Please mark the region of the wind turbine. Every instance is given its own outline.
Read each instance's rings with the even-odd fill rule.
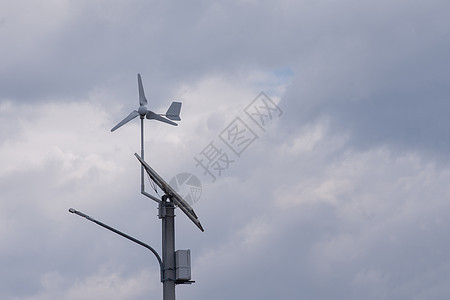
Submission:
[[[140,73],[137,75],[138,79],[139,101],[140,107],[136,110],[134,110],[126,117],[111,129],[111,133],[120,127],[140,115],[141,121],[145,117],[148,119],[155,119],[155,120],[167,123],[171,125],[177,126],[178,124],[170,120],[181,121],[179,115],[181,108],[181,102],[173,102],[165,114],[157,114],[152,111],[148,110],[146,106],[148,102],[145,95],[141,77]]]
[[[143,87],[141,75],[137,74],[138,81],[139,103],[140,107],[136,110],[134,110],[126,117],[111,129],[111,133],[138,116],[140,116],[141,122],[141,158],[144,159],[144,118],[152,119],[172,125],[177,126],[178,124],[172,121],[180,121],[181,102],[172,102],[172,103],[165,114],[157,114],[152,111],[147,109],[148,102]],[[144,166],[141,169],[141,193],[152,199],[159,203],[160,201],[159,199],[145,192],[144,181]]]

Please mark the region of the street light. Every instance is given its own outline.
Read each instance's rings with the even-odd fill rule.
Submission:
[[[161,280],[163,283],[163,263],[160,256],[159,255],[154,248],[153,248],[147,244],[116,229],[97,220],[81,212],[74,209],[75,208],[70,208],[69,211],[70,212],[85,218],[90,221],[91,221],[101,226],[134,242],[150,250],[156,257],[159,263]]]
[[[141,77],[138,73],[139,109],[133,111],[115,126],[110,131],[114,131],[139,115],[141,120],[141,156],[134,154],[141,164],[141,193],[151,199],[158,203],[158,216],[162,221],[162,259],[152,247],[128,235],[92,218],[87,215],[72,208],[69,211],[87,219],[148,249],[154,253],[157,258],[160,265],[161,277],[161,281],[163,284],[163,300],[175,300],[175,284],[189,284],[195,282],[191,280],[190,255],[190,250],[181,250],[175,251],[175,215],[174,211],[176,207],[180,208],[187,217],[202,231],[204,230],[197,216],[191,206],[160,176],[144,161],[144,116],[148,119],[153,119],[173,125],[178,124],[170,120],[180,121],[181,102],[173,102],[165,114],[156,114],[146,108],[148,102],[145,95]],[[161,200],[145,191],[144,180],[144,169],[149,177],[155,184],[159,186],[164,193]]]

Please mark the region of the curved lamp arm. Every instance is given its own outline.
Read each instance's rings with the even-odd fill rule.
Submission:
[[[150,250],[156,257],[159,263],[160,267],[161,277],[161,281],[163,281],[163,265],[162,260],[158,253],[157,253],[155,249],[139,240],[136,239],[114,228],[94,219],[87,215],[83,213],[72,208],[71,209],[70,207],[69,212],[74,213],[105,228],[130,240]]]

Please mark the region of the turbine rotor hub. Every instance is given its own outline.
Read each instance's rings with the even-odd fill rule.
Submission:
[[[148,111],[146,107],[147,106],[142,106],[144,105],[140,106],[138,109],[138,113],[142,116],[145,116],[146,115]]]

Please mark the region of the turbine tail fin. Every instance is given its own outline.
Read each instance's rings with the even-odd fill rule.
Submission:
[[[179,121],[181,120],[180,115],[181,107],[182,103],[180,102],[172,102],[165,115],[168,119],[172,120]]]

